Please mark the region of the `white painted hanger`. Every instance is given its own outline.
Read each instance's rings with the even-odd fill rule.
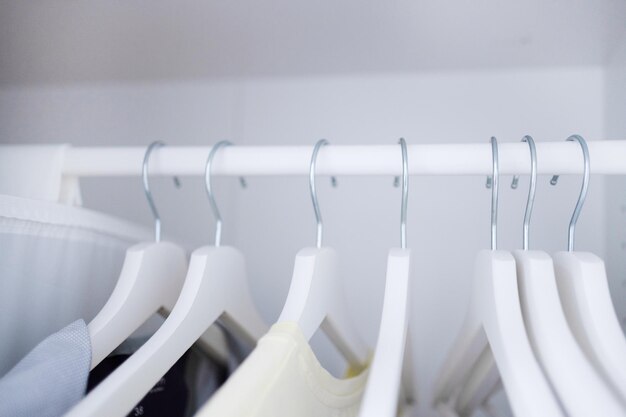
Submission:
[[[575,227],[586,197],[589,179],[590,161],[589,154],[585,140],[576,134],[567,139],[578,142],[582,148],[585,167],[583,182],[579,198],[568,228],[568,251],[555,253],[554,262],[558,289],[568,322],[578,343],[598,371],[613,388],[623,402],[626,401],[626,341],[612,303],[604,263],[601,258],[591,253],[574,251]],[[555,186],[558,177],[554,176],[551,182]]]
[[[256,341],[268,330],[255,309],[248,287],[243,255],[234,248],[220,246],[221,230],[221,218],[213,197],[210,174],[213,157],[220,146],[228,145],[228,142],[220,142],[213,147],[207,161],[206,174],[207,191],[217,222],[215,245],[198,248],[192,255],[188,272],[180,295],[170,315],[154,335],[136,352],[121,365],[69,412],[67,416],[95,416],[108,417],[125,416],[132,408],[159,380],[166,372],[207,329],[219,319],[229,328]]]
[[[327,247],[322,247],[322,220],[319,208],[315,186],[315,170],[317,155],[321,147],[329,143],[322,138],[314,147],[310,166],[309,185],[317,222],[317,247],[303,248],[296,256],[293,274],[289,290],[285,304],[277,322],[297,322],[307,339],[311,338],[320,326],[344,356],[352,364],[363,364],[367,358],[368,350],[356,331],[348,312],[340,279],[337,275],[337,255],[334,249]]]
[[[563,415],[534,355],[525,330],[517,284],[516,264],[511,252],[497,250],[497,231],[498,173],[497,140],[491,138],[493,157],[491,227],[491,251],[485,250],[479,252],[476,260],[474,281],[469,310],[461,332],[445,362],[436,385],[434,404],[451,402],[485,348],[489,345],[501,376],[513,413],[518,416],[559,416]]]
[[[359,413],[359,417],[396,417],[398,408],[398,401],[403,370],[411,372],[402,365],[405,354],[409,316],[410,251],[406,247],[406,217],[408,198],[408,165],[406,143],[404,139],[400,139],[403,171],[402,182],[401,229],[401,248],[395,248],[390,250],[388,258],[385,291],[382,312],[382,317],[374,356]]]
[[[453,406],[458,412],[460,416],[469,416],[473,414],[475,410],[482,407],[488,403],[489,399],[502,385],[499,373],[491,351],[488,347],[481,354],[479,360],[474,366],[458,395]],[[526,137],[521,140],[525,141],[529,144],[531,164],[531,178],[528,197],[523,225],[523,244],[524,248],[528,248],[529,236],[529,223],[534,201],[536,182],[536,154],[534,142],[530,137]],[[519,181],[519,176],[514,176],[511,188],[516,189]]]
[[[533,251],[526,252],[515,251],[523,310],[528,332],[537,356],[542,364],[548,378],[568,415],[574,417],[584,417],[592,415],[615,416],[626,416],[626,411],[619,401],[585,355],[571,332],[561,305],[555,277],[552,259],[545,252]]]
[[[522,308],[527,331],[535,353],[545,373],[567,414],[572,417],[585,417],[593,415],[614,416],[626,416],[624,409],[589,361],[574,338],[564,314],[558,292],[552,259],[546,252],[528,250],[528,227],[533,204],[536,181],[536,154],[532,137],[526,136],[530,148],[532,163],[531,184],[524,222],[524,250],[513,251],[516,261]]]
[[[474,411],[484,406],[490,397],[498,388],[502,388],[500,376],[492,352],[488,346],[482,352],[477,362],[472,369],[470,375],[459,393],[453,406],[460,416],[464,417],[468,417],[472,415]]]
[[[479,409],[487,416],[495,417],[497,414],[491,405],[490,400],[496,392],[500,391],[503,387],[493,356],[489,348],[483,351],[478,363],[475,366],[472,372],[472,378],[464,385],[463,389],[458,396],[454,409],[458,412],[458,417],[468,417],[473,415],[475,411]],[[476,382],[480,385],[475,386],[471,385]],[[479,378],[474,377],[479,375]]]
[[[133,333],[136,329],[161,308],[171,311],[180,292],[187,268],[186,251],[176,244],[160,241],[160,219],[149,188],[148,177],[148,165],[151,152],[157,147],[164,146],[162,142],[154,142],[148,147],[144,158],[142,175],[145,194],[155,219],[155,242],[146,242],[135,245],[127,250],[121,273],[112,294],[103,307],[88,325],[92,348],[91,370]]]
[[[619,394],[623,401],[626,398],[626,342],[613,306],[609,290],[604,263],[602,259],[591,253],[585,252],[558,252],[553,257],[559,293],[568,322],[577,340],[589,359],[599,371],[612,385]]]
[[[535,350],[564,407],[570,416],[603,415],[624,415],[624,407],[589,362],[571,332],[562,309],[558,291],[552,261],[548,255],[543,252],[527,252],[528,244],[528,231],[536,181],[536,154],[532,138],[526,136],[531,152],[531,184],[524,222],[524,251],[516,251],[515,256],[518,263],[518,278],[522,297],[525,320]],[[492,362],[492,368],[482,373],[474,372],[459,397],[457,407],[461,415],[468,415],[484,400],[488,387],[497,371]],[[576,222],[585,199],[589,171],[586,172],[581,194],[572,218],[568,243],[568,247],[573,248],[573,239]],[[583,301],[584,310],[592,306]],[[599,311],[606,311],[605,304]],[[605,295],[610,297],[607,287]],[[584,147],[584,139],[580,143]],[[588,169],[588,162],[584,166]],[[578,381],[585,381],[584,385]]]

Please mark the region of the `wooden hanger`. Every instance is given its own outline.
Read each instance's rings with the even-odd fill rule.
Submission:
[[[409,177],[406,144],[405,140],[400,138],[403,171],[402,182],[401,229],[401,247],[391,249],[388,256],[386,280],[381,322],[374,356],[359,413],[359,417],[393,417],[397,415],[399,395],[401,391],[402,373],[406,372],[410,373],[412,369],[406,367],[404,360],[406,348],[409,318],[410,280],[411,271],[410,258],[411,253],[406,244],[406,216],[408,200],[408,183]],[[412,399],[413,394],[411,390],[409,399]]]
[[[457,397],[456,402],[452,405],[461,417],[469,417],[478,409],[484,406],[495,391],[502,388],[500,376],[491,351],[488,346],[483,351],[471,371],[471,376],[467,379]]]
[[[521,297],[523,314],[530,340],[536,355],[547,377],[567,414],[573,417],[585,417],[591,415],[607,415],[616,416],[625,415],[623,408],[588,360],[573,336],[564,314],[558,292],[552,259],[546,252],[528,250],[528,230],[533,203],[536,183],[536,153],[532,137],[525,137],[531,150],[532,167],[531,172],[531,183],[524,222],[524,250],[513,251],[517,266],[518,283]]]
[[[146,242],[135,245],[127,250],[120,276],[112,293],[104,306],[88,325],[92,348],[91,370],[125,340],[152,315],[161,309],[171,310],[181,290],[187,268],[187,259],[184,249],[173,243],[160,241],[160,219],[149,188],[148,175],[149,158],[153,150],[164,145],[160,142],[154,142],[147,149],[143,163],[142,176],[145,194],[155,219],[155,242]]]
[[[626,355],[626,341],[617,316],[614,309],[609,289],[604,263],[600,257],[588,252],[557,252],[553,258],[557,285],[566,317],[576,339],[588,358],[596,368],[610,383],[623,401],[626,399],[626,364],[623,359]]]
[[[139,349],[71,410],[68,416],[85,416],[120,417],[125,416],[207,329],[219,319],[231,330],[254,341],[258,340],[266,331],[267,327],[257,312],[251,297],[247,282],[244,258],[235,248],[220,246],[221,230],[221,218],[213,197],[210,174],[212,160],[217,150],[229,142],[220,142],[211,149],[206,168],[206,188],[217,222],[215,246],[205,246],[194,251],[181,293],[170,315],[154,335]]]
[[[534,355],[524,325],[518,289],[515,259],[510,252],[497,250],[497,207],[498,173],[497,140],[492,138],[493,171],[491,183],[492,191],[491,250],[479,251],[475,264],[473,289],[470,302],[470,307],[461,331],[450,353],[445,361],[436,385],[434,403],[451,402],[468,377],[472,369],[487,346],[491,349],[514,414],[520,416],[564,416]]]
[[[610,294],[604,262],[597,256],[591,253],[574,251],[575,227],[587,194],[590,172],[590,160],[586,142],[580,135],[572,135],[567,141],[578,141],[583,152],[584,164],[584,176],[579,198],[568,228],[568,251],[555,253],[554,258],[557,285],[567,320],[577,341],[596,369],[613,388],[620,398],[623,404],[626,402],[626,339],[619,324],[619,320],[615,312]],[[559,178],[555,176],[551,182],[554,186]]]
[[[345,303],[343,289],[337,273],[337,254],[334,249],[327,247],[322,247],[322,220],[319,208],[315,186],[315,170],[317,155],[321,147],[329,143],[323,139],[315,145],[311,161],[309,178],[310,190],[317,221],[317,246],[312,248],[304,248],[296,256],[293,274],[289,290],[285,304],[277,322],[296,322],[308,340],[321,327],[344,356],[352,364],[363,364],[367,357],[368,350],[355,329]]]
[[[572,416],[584,416],[598,413],[602,415],[624,415],[624,408],[619,399],[588,360],[573,335],[562,308],[552,259],[544,252],[528,251],[528,232],[536,182],[536,154],[532,138],[528,136],[523,139],[528,141],[531,152],[531,183],[524,222],[524,251],[514,251],[518,269],[518,277],[525,321],[535,351],[565,410]],[[481,403],[481,399],[494,376],[494,369],[481,373],[474,373],[459,398],[458,408],[462,415],[469,415],[475,406]],[[585,178],[579,199],[570,224],[568,247],[573,250],[573,240],[575,225],[586,196],[588,176],[588,154],[585,152]],[[584,141],[580,138],[579,142],[585,150]],[[556,184],[556,176],[551,183]],[[585,381],[584,385],[580,384],[580,380]]]

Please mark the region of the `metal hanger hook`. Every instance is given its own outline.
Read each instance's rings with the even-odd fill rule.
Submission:
[[[523,250],[528,250],[529,246],[529,226],[535,199],[536,190],[537,168],[537,159],[535,142],[530,135],[527,135],[520,141],[527,142],[529,147],[531,163],[530,182],[528,195],[523,224]],[[511,184],[511,188],[516,189],[519,181],[519,176],[515,175]]]
[[[315,180],[316,163],[318,154],[321,147],[330,144],[326,139],[321,139],[315,144],[311,158],[309,174],[309,188],[315,214],[317,227],[316,244],[317,248],[321,248],[323,235],[323,222],[318,201]]]
[[[490,185],[492,191],[491,208],[491,250],[497,250],[497,225],[498,203],[499,170],[498,151],[497,139],[495,137],[491,137],[492,159],[492,173]]]
[[[213,192],[211,170],[214,157],[219,149],[222,147],[234,145],[228,141],[220,141],[213,146],[208,156],[205,168],[205,187],[209,202],[216,222],[215,239],[214,246],[219,247],[221,243],[222,227],[222,218]]]
[[[147,200],[154,218],[155,224],[155,242],[160,242],[161,234],[161,220],[152,196],[149,185],[149,176],[148,174],[149,162],[152,151],[157,148],[165,146],[164,142],[156,141],[149,145],[145,152],[142,167],[142,179],[144,191]]]
[[[407,244],[407,237],[406,224],[408,200],[409,179],[408,164],[408,154],[406,142],[404,138],[400,138],[399,143],[401,147],[402,155],[402,191],[401,214],[401,248],[406,250]]]
[[[583,180],[579,196],[568,227],[568,251],[574,251],[575,231],[578,219],[582,210],[582,208],[586,200],[590,176],[590,157],[588,147],[585,139],[582,136],[574,134],[567,138],[567,141],[576,141],[579,143],[582,150],[584,162],[584,167]],[[556,185],[558,181],[559,175],[554,175],[549,183],[552,185]]]

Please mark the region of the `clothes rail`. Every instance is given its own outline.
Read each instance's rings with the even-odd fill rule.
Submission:
[[[215,158],[212,174],[220,176],[273,176],[308,175],[312,146],[239,146],[235,145],[221,150]],[[409,171],[411,175],[491,175],[491,146],[487,138],[484,143],[462,144],[421,144],[408,146]],[[331,145],[320,150],[317,171],[318,175],[401,175],[400,153],[396,144],[382,145]],[[139,176],[146,147],[69,147],[66,154],[62,174],[71,177],[110,176]],[[150,175],[170,175],[189,176],[204,175],[205,163],[211,147],[165,146],[154,153],[150,168]],[[583,158],[578,143],[563,141],[556,142],[537,142],[537,169],[539,174],[582,174]],[[592,174],[626,175],[626,140],[613,140],[593,141],[588,141]],[[523,142],[507,143],[501,140],[499,146],[500,171],[502,175],[528,174],[530,165],[528,146]]]

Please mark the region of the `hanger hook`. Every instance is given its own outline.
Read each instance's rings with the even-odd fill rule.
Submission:
[[[530,135],[527,135],[520,141],[527,142],[529,147],[531,163],[530,182],[528,195],[523,224],[523,250],[528,250],[529,246],[529,226],[535,199],[536,189],[537,167],[537,159],[535,142]],[[511,188],[516,189],[519,181],[519,176],[515,175],[511,184]]]
[[[584,161],[584,166],[583,181],[578,199],[568,227],[568,251],[574,251],[574,246],[575,230],[579,216],[586,199],[590,177],[590,157],[588,147],[585,139],[582,136],[574,134],[567,138],[567,141],[577,141],[580,145],[582,150]],[[554,175],[549,183],[552,185],[556,185],[558,181],[559,175]]]
[[[149,185],[149,179],[148,170],[150,157],[153,150],[159,147],[165,146],[164,142],[156,141],[149,145],[145,152],[142,167],[142,179],[144,191],[147,200],[154,218],[155,224],[155,242],[160,242],[161,234],[161,220],[152,196]]]
[[[409,179],[408,166],[408,155],[406,142],[404,138],[400,138],[399,143],[401,147],[402,155],[402,188],[401,223],[401,248],[406,250],[407,244],[407,239],[406,224],[408,200]]]
[[[492,177],[490,185],[492,191],[491,208],[491,250],[497,250],[497,225],[498,203],[499,170],[498,151],[497,139],[495,137],[491,137],[492,157]]]
[[[219,247],[221,243],[222,227],[222,218],[219,211],[213,191],[212,183],[211,170],[214,157],[219,149],[226,146],[230,146],[233,144],[228,141],[221,141],[212,146],[205,167],[205,188],[216,223],[215,240],[214,246]]]
[[[315,174],[317,157],[321,147],[330,144],[326,139],[321,139],[315,144],[311,158],[309,176],[309,187],[317,224],[317,231],[316,244],[317,248],[321,248],[322,244],[323,230],[323,222],[319,206],[315,183]]]

